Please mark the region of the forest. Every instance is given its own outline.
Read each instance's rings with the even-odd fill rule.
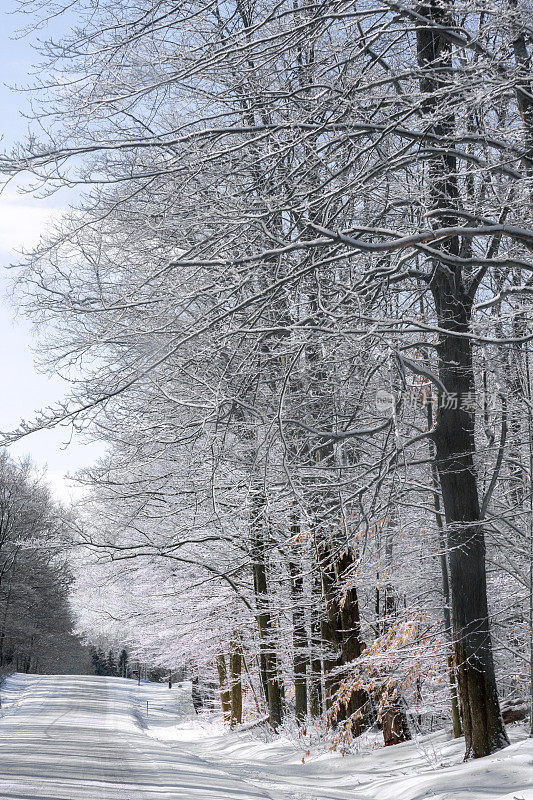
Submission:
[[[0,677],[15,670],[26,673],[80,672],[84,670],[88,661],[81,641],[74,633],[74,613],[70,603],[70,592],[73,576],[65,548],[69,515],[53,501],[45,482],[36,472],[28,460],[18,463],[1,451],[0,456]]]
[[[0,158],[1,175],[33,194],[58,197],[64,211],[18,265],[17,294],[20,307],[41,331],[40,363],[69,381],[69,396],[1,438],[4,445],[48,427],[67,426],[107,445],[107,455],[77,477],[84,493],[60,537],[74,553],[68,566],[30,544],[53,526],[53,509],[22,468],[2,461],[18,501],[32,505],[21,532],[5,534],[0,516],[0,660],[9,609],[21,602],[18,587],[36,572],[64,615],[67,595],[84,639],[163,670],[188,665],[198,701],[214,691],[228,727],[261,722],[275,732],[298,725],[303,743],[311,731],[342,751],[376,725],[388,746],[443,726],[464,737],[467,760],[503,750],[509,742],[504,721],[531,713],[533,648],[533,21],[531,0],[130,0],[20,1],[21,23],[39,32],[40,42],[28,138]],[[37,657],[27,636],[9,624],[10,649],[19,660]],[[46,35],[48,21],[64,18],[60,36]]]

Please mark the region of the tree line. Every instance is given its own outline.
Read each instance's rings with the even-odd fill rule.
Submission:
[[[102,649],[92,646],[90,649],[90,655],[94,673],[95,675],[127,678],[130,677],[131,671],[128,654],[125,648],[122,649],[117,659],[113,650],[108,650],[107,656]]]
[[[27,459],[18,463],[2,451],[0,455],[0,674],[15,671],[30,673],[83,672],[87,667],[87,657],[83,646],[74,632],[74,616],[69,599],[73,577],[65,556],[66,514],[51,498],[48,488]]]

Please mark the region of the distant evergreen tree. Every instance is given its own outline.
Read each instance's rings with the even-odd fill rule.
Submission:
[[[96,650],[96,648],[92,647],[90,653],[91,663],[95,674],[98,674],[98,667],[99,661],[98,654]]]
[[[107,668],[106,657],[101,649],[97,649],[93,647],[91,650],[91,662],[94,670],[94,674],[102,676],[107,674]]]
[[[125,648],[123,648],[119,655],[118,670],[118,675],[121,677],[127,677],[128,667],[128,654]]]
[[[97,654],[98,659],[97,664],[97,669],[96,674],[103,676],[107,674],[106,663],[106,658],[104,653],[102,649],[98,649]]]
[[[90,648],[90,657],[93,670],[96,675],[104,676],[127,677],[129,662],[129,657],[126,649],[124,648],[120,651],[118,662],[116,660],[113,650],[109,650],[107,657],[101,648],[93,647]]]
[[[118,672],[117,664],[115,660],[115,657],[112,650],[110,650],[107,657],[106,664],[106,673],[108,676],[112,676],[116,677],[119,673]]]

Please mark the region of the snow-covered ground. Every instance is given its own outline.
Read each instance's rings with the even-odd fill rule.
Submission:
[[[302,748],[281,735],[273,741],[258,730],[226,732],[217,721],[195,716],[190,700],[190,685],[169,689],[163,684],[142,684],[119,679],[75,676],[15,676],[9,679],[1,691],[3,704],[0,725],[0,798],[35,800],[54,797],[58,800],[238,800],[480,800],[533,800],[533,743],[519,726],[511,729],[512,746],[494,756],[466,764],[462,762],[464,742],[452,740],[443,732],[424,737],[417,742],[345,756],[318,752],[302,762]]]
[[[3,716],[0,721],[0,798],[18,800],[164,800],[267,800],[268,794],[245,784],[241,778],[235,778],[180,748],[172,749],[145,735],[135,712],[135,682],[117,679],[81,676],[26,676],[16,675],[2,688]],[[157,686],[156,698],[164,688]]]

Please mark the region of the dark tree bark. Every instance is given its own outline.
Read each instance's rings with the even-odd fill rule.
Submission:
[[[356,587],[353,585],[344,590],[344,599],[340,606],[341,652],[341,664],[345,666],[350,664],[362,655],[364,647],[361,631],[359,604]],[[353,717],[352,733],[355,737],[361,735],[371,722],[371,716],[369,712],[369,700],[368,693],[361,688],[353,691],[346,707],[345,718]],[[337,559],[336,569],[339,588],[347,580],[354,563],[354,557],[351,549],[346,549]]]
[[[240,643],[236,641],[231,643],[230,658],[230,684],[231,712],[230,721],[231,727],[242,723],[242,649]]]
[[[440,482],[447,528],[455,652],[467,758],[484,756],[505,746],[508,742],[499,707],[489,626],[485,560],[485,546],[474,461],[474,375],[471,346],[469,338],[472,304],[471,290],[458,262],[456,266],[446,265],[436,256],[431,286],[439,325],[441,329],[438,352],[439,377],[443,387],[434,432],[435,460]],[[422,109],[431,122],[431,132],[444,139],[455,131],[455,120],[448,90],[453,84],[451,47],[445,36],[430,24],[417,25],[418,62],[421,70]],[[453,152],[442,150],[431,159],[429,166],[430,203],[437,225],[457,225],[459,198],[456,158]],[[431,1],[420,5],[418,11],[436,25],[447,28],[453,24],[452,2]],[[440,246],[444,255],[459,256],[461,249],[459,237],[453,236]]]
[[[253,573],[261,653],[260,658],[262,678],[269,711],[269,721],[275,731],[282,723],[282,700],[276,654],[273,644],[274,634],[271,615],[269,609],[266,558],[266,527],[265,510],[266,502],[263,494],[259,491],[255,496],[252,511],[251,527],[251,547],[253,563]]]
[[[343,585],[354,563],[352,551],[348,548],[334,559],[326,546],[322,548],[322,579],[326,608],[326,614],[322,622],[322,637],[327,646],[327,653],[324,657],[324,670],[326,678],[326,708],[329,712],[338,696],[341,679],[349,677],[349,665],[361,655],[363,649],[357,592],[353,585],[348,590]],[[370,723],[368,695],[364,690],[354,690],[345,703],[340,703],[332,724],[353,717],[352,732],[354,736],[360,735]],[[341,586],[343,590],[343,600],[341,604]]]
[[[449,572],[445,528],[438,489],[439,481],[437,470],[434,459],[434,446],[431,441],[430,445],[432,460],[431,469],[433,488],[433,498],[440,552],[440,561],[442,580],[443,606],[445,632],[450,654],[447,657],[448,675],[450,690],[452,722],[454,737],[459,738],[462,733],[455,667],[452,651],[453,641],[453,635],[449,578]],[[433,404],[430,394],[427,407],[428,429],[433,426]]]
[[[311,610],[311,642],[310,673],[309,692],[309,708],[310,714],[314,717],[319,717],[323,712],[322,683],[322,647],[320,623],[320,615],[322,604],[322,598],[320,586],[316,573],[313,577],[313,583],[312,590],[313,602]]]
[[[322,585],[325,607],[325,612],[321,621],[321,636],[324,647],[323,662],[325,681],[325,708],[328,713],[332,707],[340,685],[337,670],[341,660],[340,625],[335,571],[334,566],[329,557],[329,552],[322,548],[321,569]]]
[[[458,408],[446,408],[446,401],[441,402],[435,429],[436,462],[441,488],[447,526],[455,658],[458,674],[459,691],[466,744],[466,757],[478,757],[490,754],[508,744],[499,706],[490,635],[486,579],[484,531],[482,527],[474,458],[474,413],[461,407],[463,399],[473,397],[473,367],[469,340],[452,335],[441,335],[439,374],[449,396],[458,398]],[[440,325],[464,332],[468,331],[469,307],[468,298],[454,298],[449,288],[438,297]]]
[[[393,682],[384,687],[381,691],[381,704],[382,710],[380,716],[385,747],[411,740],[411,736],[407,714],[407,704],[397,683]],[[385,564],[388,577],[384,589],[384,600],[382,604],[382,619],[379,629],[384,634],[392,627],[397,617],[397,592],[392,582],[393,562],[393,532],[390,522],[385,534]],[[391,497],[391,519],[396,519],[396,506],[394,497]]]
[[[221,704],[223,713],[224,721],[230,724],[231,718],[231,697],[228,685],[226,662],[223,654],[218,654],[216,657],[216,663],[219,679]]]
[[[405,702],[402,696],[395,694],[394,689],[388,690],[387,705],[381,716],[382,728],[385,746],[391,746],[411,739],[407,718]]]
[[[289,567],[291,578],[293,613],[294,680],[295,686],[295,714],[297,723],[302,725],[307,715],[307,666],[309,645],[305,623],[305,616],[303,606],[303,578],[300,567],[290,560]],[[295,524],[292,525],[294,532]]]
[[[531,62],[525,30],[521,19],[518,15],[523,12],[518,11],[518,0],[509,0],[509,7],[515,13],[514,32],[512,43],[518,78],[515,83],[515,89],[518,108],[522,118],[524,130],[524,146],[523,161],[526,173],[529,177],[533,176],[533,84],[531,78]],[[533,214],[533,188],[530,192],[530,209]]]

